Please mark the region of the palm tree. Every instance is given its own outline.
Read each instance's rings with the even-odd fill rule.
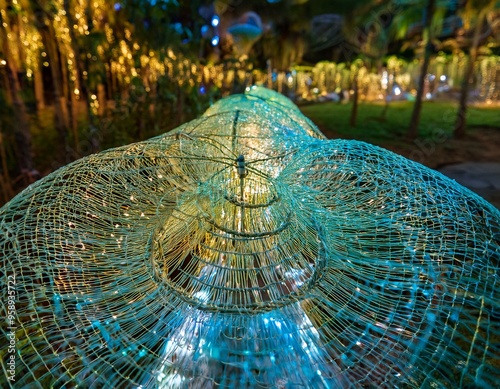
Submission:
[[[489,13],[500,7],[500,2],[497,0],[472,0],[467,2],[462,16],[465,22],[469,25],[469,29],[473,30],[473,36],[470,44],[469,57],[462,82],[457,117],[454,129],[454,136],[457,138],[463,138],[465,134],[467,110],[467,102],[471,83],[473,78],[475,65],[478,55],[480,43],[483,37],[482,34]]]
[[[352,101],[353,101],[350,118],[350,126],[355,127],[357,123],[357,119],[359,100],[359,70],[364,67],[370,67],[374,65],[379,65],[383,58],[387,53],[390,40],[385,19],[386,14],[388,11],[387,3],[360,0],[354,2],[353,7],[345,14],[343,26],[343,30],[346,41],[355,51],[359,56],[351,65],[353,96]]]
[[[289,1],[278,4],[269,4],[263,8],[261,14],[266,15],[269,19],[263,21],[271,26],[263,35],[261,39],[262,51],[265,58],[270,61],[271,67],[280,71],[288,71],[292,65],[300,62],[305,50],[306,40],[305,36],[309,28],[309,20],[307,17],[307,9],[304,4],[298,4],[296,5]]]

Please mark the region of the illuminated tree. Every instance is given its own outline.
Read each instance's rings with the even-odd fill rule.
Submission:
[[[16,161],[19,169],[16,173],[23,177],[26,185],[32,181],[31,177],[33,166],[31,145],[30,122],[26,107],[22,96],[22,92],[19,77],[20,72],[9,41],[9,34],[8,27],[12,22],[12,12],[8,16],[6,4],[13,11],[12,4],[5,2],[2,4],[2,8],[0,11],[0,41],[1,45],[0,49],[4,57],[3,61],[7,82],[7,100],[11,103],[16,122],[12,129],[14,134],[16,150],[15,148]]]
[[[417,137],[420,119],[424,89],[425,80],[427,73],[433,49],[433,42],[432,20],[436,10],[436,0],[427,0],[422,23],[423,23],[423,31],[422,36],[424,51],[424,55],[419,78],[418,81],[417,93],[407,134],[408,138],[413,139]]]
[[[366,71],[366,67],[371,67],[374,65],[379,65],[382,58],[386,55],[390,39],[385,21],[385,17],[388,10],[388,4],[379,4],[378,2],[358,0],[354,2],[351,11],[347,12],[344,19],[343,28],[344,35],[347,43],[351,45],[359,56],[351,65],[352,83],[353,94],[352,99],[353,103],[350,118],[350,127],[356,127],[357,119],[359,100],[359,79],[360,71]]]
[[[62,60],[65,57],[60,48],[61,46],[56,34],[55,19],[59,17],[57,14],[57,5],[50,1],[30,1],[33,13],[33,20],[41,37],[44,48],[48,66],[50,70],[52,86],[55,126],[58,137],[59,148],[58,149],[58,159],[60,163],[65,163],[69,162],[66,151],[68,144],[68,133],[70,126],[70,114],[68,108],[68,103],[65,85],[68,83],[67,74],[63,72],[68,70]]]
[[[474,74],[475,65],[478,57],[480,44],[485,37],[482,32],[487,23],[487,15],[500,8],[500,2],[497,0],[472,0],[467,2],[462,16],[469,30],[473,32],[472,38],[469,42],[469,57],[462,82],[459,103],[459,107],[454,132],[454,136],[458,138],[463,138],[465,133],[467,110],[467,105],[470,87]],[[490,31],[485,35],[487,36]]]

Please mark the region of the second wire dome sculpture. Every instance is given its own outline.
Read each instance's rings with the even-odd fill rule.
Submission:
[[[442,175],[385,150],[356,141],[327,140],[289,100],[271,91],[255,87],[245,95],[232,96],[217,103],[200,118],[160,137],[89,156],[61,169],[28,188],[0,210],[0,252],[3,277],[15,273],[18,299],[16,387],[39,387],[233,388],[467,387],[493,387],[498,381],[499,304],[500,212],[480,198]],[[3,338],[9,332],[2,322]]]

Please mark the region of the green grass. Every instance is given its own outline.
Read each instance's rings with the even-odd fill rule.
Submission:
[[[381,116],[385,106],[380,103],[360,103],[358,110],[357,126],[353,128],[349,126],[352,104],[324,103],[314,104],[301,107],[302,112],[324,131],[325,135],[366,141],[371,143],[392,142],[397,142],[405,137],[410,121],[413,106],[413,102],[394,102],[389,105],[385,120]],[[450,102],[440,102],[428,101],[423,104],[418,136],[424,138],[433,137],[437,131],[451,134],[456,120],[457,104]],[[469,107],[467,118],[467,128],[482,127],[491,127],[500,128],[500,108],[486,107]]]

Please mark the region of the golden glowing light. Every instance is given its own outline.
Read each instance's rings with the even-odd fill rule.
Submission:
[[[234,83],[257,83],[267,85],[279,90],[285,88],[306,99],[352,90],[353,74],[357,74],[360,98],[367,101],[385,99],[390,92],[403,97],[412,93],[416,86],[420,64],[418,60],[406,61],[394,56],[385,59],[383,69],[371,69],[359,61],[349,64],[322,62],[310,67],[296,67],[287,72],[275,72],[271,80],[268,72],[253,68],[247,61],[249,56],[244,56],[230,66],[220,63],[200,64],[197,59],[185,56],[175,45],[154,49],[135,34],[135,27],[127,21],[120,19],[114,8],[114,3],[101,0],[71,0],[69,10],[66,0],[54,0],[47,23],[51,23],[55,32],[56,46],[64,68],[67,92],[80,91],[84,81],[90,93],[97,94],[97,84],[102,76],[89,77],[93,74],[105,74],[110,79],[106,87],[115,90],[127,90],[134,79],[140,81],[145,92],[156,91],[155,83],[163,76],[176,85],[192,88],[209,85],[222,90],[224,95]],[[16,67],[25,73],[26,77],[40,80],[40,68],[52,66],[49,49],[45,47],[32,12],[17,0],[10,2],[16,14],[15,18],[2,7],[0,11]],[[459,52],[455,55],[438,54],[431,62],[430,68],[438,81],[444,74],[449,87],[456,87],[460,85],[467,59],[464,53]],[[478,92],[485,101],[498,101],[499,95],[498,88],[494,87],[500,61],[498,56],[480,57],[478,65]],[[89,60],[84,64],[79,63],[83,54]],[[5,66],[7,62],[2,58],[0,65]],[[19,23],[19,28],[10,27]]]

